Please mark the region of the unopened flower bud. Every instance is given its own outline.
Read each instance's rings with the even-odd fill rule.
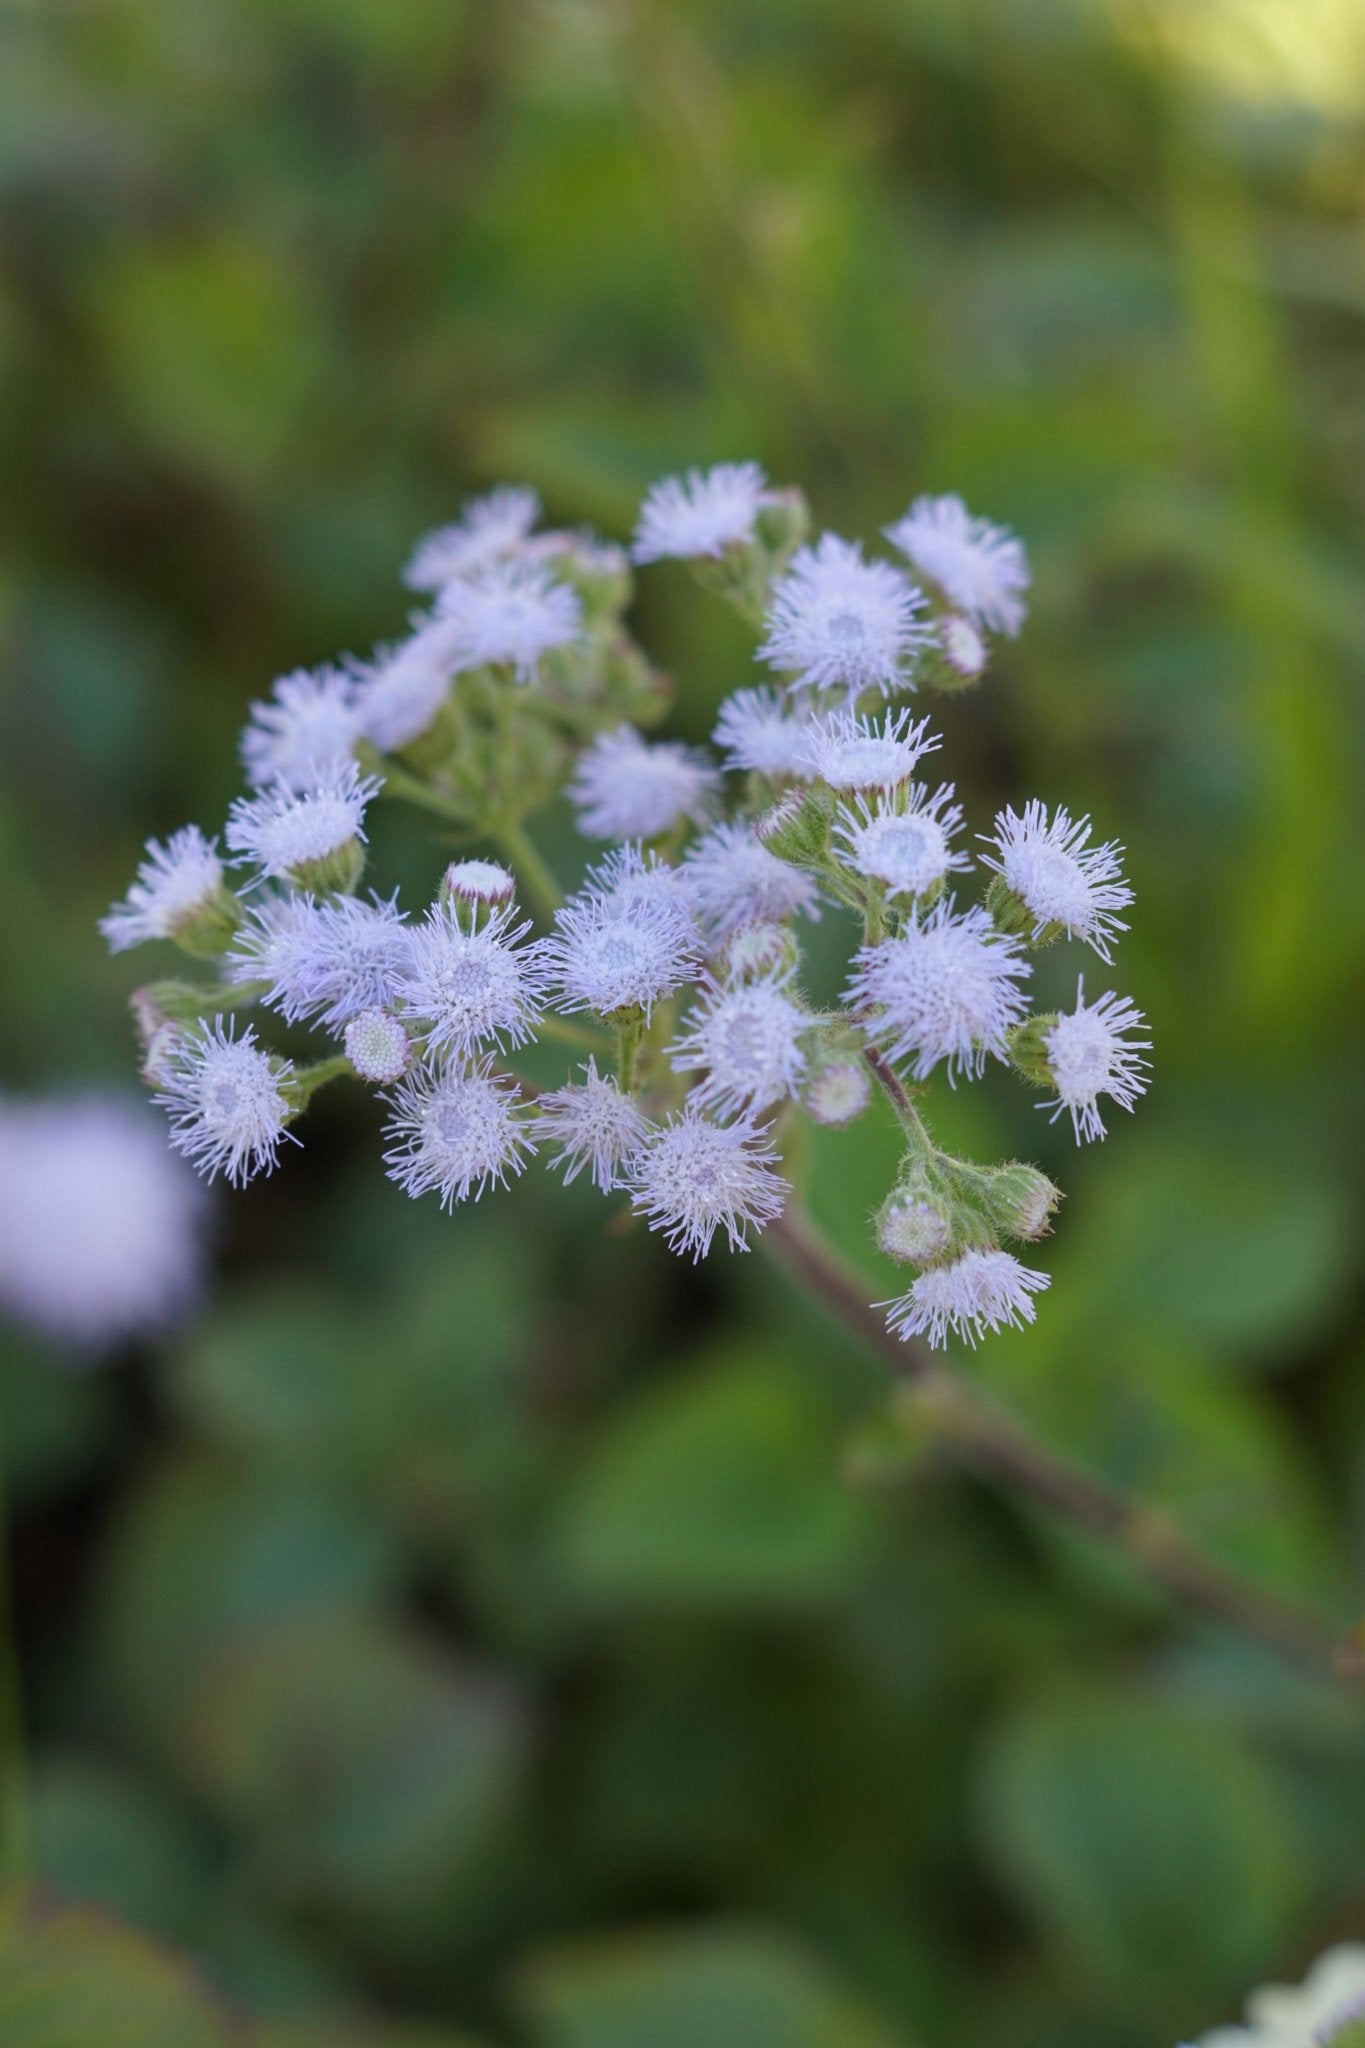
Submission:
[[[789,927],[772,921],[758,921],[733,932],[723,943],[718,964],[723,977],[728,983],[772,975],[783,975],[794,970],[799,963],[800,951],[794,934]]]
[[[931,1201],[898,1190],[883,1205],[877,1216],[877,1240],[882,1251],[897,1260],[923,1265],[940,1256],[946,1250],[951,1235],[949,1221],[943,1210]]]
[[[493,861],[471,859],[450,864],[445,871],[438,894],[440,903],[451,905],[460,923],[476,930],[495,911],[512,903],[516,890],[515,876],[505,867]]]
[[[755,831],[762,844],[774,855],[799,867],[819,868],[827,859],[833,802],[830,792],[822,786],[809,788],[792,788],[755,821]]]
[[[855,1119],[867,1107],[871,1094],[871,1082],[865,1065],[856,1058],[830,1061],[819,1069],[806,1086],[803,1097],[804,1104],[813,1121],[822,1126],[841,1127]]]
[[[786,560],[807,538],[810,524],[808,507],[803,493],[794,487],[771,491],[766,503],[759,509],[755,524],[756,537],[762,547],[774,559],[773,568],[780,568]]]
[[[1061,1191],[1040,1171],[1026,1164],[1011,1162],[991,1172],[986,1178],[983,1194],[985,1206],[995,1228],[1003,1235],[1031,1241],[1045,1236],[1050,1231],[1050,1220],[1062,1197]]]

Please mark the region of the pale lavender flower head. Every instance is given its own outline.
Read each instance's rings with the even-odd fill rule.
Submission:
[[[343,1048],[359,1078],[377,1086],[389,1086],[401,1080],[412,1064],[413,1045],[406,1027],[391,1011],[368,1007],[354,1015],[346,1024],[343,1036]]]
[[[1024,545],[1006,528],[970,514],[960,496],[918,497],[903,518],[885,529],[887,537],[910,560],[914,567],[975,624],[1012,636],[1017,635],[1026,614],[1025,595],[1031,581]]]
[[[265,1053],[250,1026],[238,1038],[234,1019],[218,1017],[210,1024],[182,1034],[166,1058],[166,1078],[154,1099],[170,1112],[172,1145],[210,1181],[221,1171],[233,1185],[242,1186],[258,1174],[275,1170],[281,1140],[294,1137],[286,1129],[291,1110],[283,1088],[293,1073],[293,1063]]]
[[[806,773],[806,742],[810,727],[809,715],[794,707],[787,694],[766,686],[737,690],[722,702],[713,736],[731,769],[756,772],[771,778],[798,776]]]
[[[1112,842],[1090,847],[1091,819],[1073,820],[1065,808],[1059,806],[1050,820],[1045,804],[1033,799],[1021,815],[1008,808],[997,814],[995,834],[986,842],[995,852],[982,856],[983,864],[997,873],[1033,918],[1035,938],[1054,925],[1089,944],[1107,964],[1113,942],[1128,927],[1115,913],[1133,903],[1133,892],[1121,875],[1122,848]]]
[[[803,1096],[804,1107],[814,1122],[824,1127],[841,1128],[854,1120],[867,1108],[871,1095],[871,1082],[865,1065],[859,1060],[846,1059],[825,1062],[807,1083]]]
[[[948,1220],[935,1204],[921,1197],[905,1195],[893,1199],[885,1204],[878,1221],[878,1245],[885,1254],[900,1261],[923,1265],[940,1256],[946,1248],[949,1236]]]
[[[1098,1105],[1100,1095],[1106,1095],[1130,1112],[1139,1096],[1146,1091],[1149,1062],[1141,1055],[1150,1048],[1150,1039],[1132,1039],[1125,1034],[1147,1028],[1144,1016],[1129,999],[1107,993],[1088,1006],[1084,1001],[1083,981],[1078,981],[1076,1011],[1059,1015],[1044,1036],[1044,1048],[1050,1075],[1057,1092],[1055,1102],[1039,1106],[1052,1108],[1054,1120],[1065,1111],[1070,1114],[1077,1142],[1105,1138],[1105,1128]]]
[[[898,935],[858,951],[848,997],[864,1013],[867,1034],[895,1060],[911,1059],[914,1078],[924,1081],[942,1060],[952,1081],[959,1075],[980,1076],[987,1056],[1007,1057],[1006,1034],[1023,1017],[1027,1005],[1018,985],[1031,971],[1017,941],[997,932],[988,914],[978,906],[957,914],[950,899],[942,899],[926,917],[910,924]]]
[[[1008,1325],[1016,1327],[1035,1321],[1036,1311],[1032,1296],[1050,1285],[1048,1275],[1025,1267],[1012,1254],[993,1248],[969,1250],[948,1264],[930,1267],[918,1276],[907,1293],[894,1302],[878,1304],[888,1309],[887,1326],[904,1341],[922,1335],[933,1348],[943,1348],[951,1330],[974,1346],[984,1333]]]
[[[470,1068],[419,1069],[400,1084],[393,1097],[393,1113],[384,1130],[389,1144],[384,1156],[389,1176],[414,1197],[437,1191],[444,1209],[482,1194],[489,1185],[504,1185],[508,1174],[518,1175],[537,1148],[520,1107],[520,1092],[513,1077],[493,1074],[490,1060]]]
[[[582,629],[582,605],[577,593],[538,564],[514,560],[493,563],[467,578],[445,585],[437,600],[437,622],[447,628],[457,670],[488,666],[512,668],[519,683],[529,682],[543,656],[576,641]]]
[[[818,916],[819,894],[812,877],[777,857],[761,844],[751,826],[738,820],[714,826],[687,854],[682,873],[699,920],[713,940],[721,940],[750,922],[779,923],[796,914]]]
[[[648,1017],[654,1004],[694,976],[700,962],[700,945],[693,916],[676,871],[632,846],[620,850],[590,872],[585,886],[558,911],[553,932],[544,945],[552,976],[565,1011],[590,1010],[603,1015],[640,1008]]]
[[[517,1046],[529,1039],[544,1005],[549,973],[542,944],[523,945],[530,923],[512,924],[514,909],[505,905],[494,909],[477,929],[470,930],[455,901],[446,900],[431,907],[422,923],[411,930],[408,960],[396,979],[393,1002],[398,1012],[423,1039],[430,1054],[463,1061],[482,1045]]]
[[[613,1078],[598,1074],[595,1059],[588,1059],[582,1083],[571,1083],[540,1097],[536,1127],[538,1139],[561,1147],[555,1164],[564,1169],[565,1185],[571,1184],[583,1169],[589,1167],[592,1181],[605,1194],[624,1184],[624,1170],[639,1150],[652,1127],[634,1094],[622,1090]]]
[[[144,858],[123,901],[113,906],[100,923],[100,929],[112,952],[119,952],[153,939],[173,939],[208,909],[224,887],[224,872],[216,840],[208,839],[197,826],[189,825],[172,834],[164,844],[153,839],[146,843]]]
[[[504,486],[467,502],[457,520],[426,533],[419,541],[402,575],[410,590],[435,593],[451,583],[522,552],[542,511],[537,493],[529,487]]]
[[[939,736],[930,733],[928,717],[915,722],[907,709],[885,712],[880,722],[847,711],[828,714],[811,722],[802,736],[802,772],[840,791],[876,791],[889,795],[911,779],[924,756],[941,745]]]
[[[577,812],[579,828],[586,836],[617,841],[651,839],[686,821],[704,817],[720,785],[719,772],[702,752],[676,741],[648,745],[634,725],[624,723],[598,735],[582,754],[567,793]]]
[[[826,533],[814,547],[801,548],[774,590],[766,638],[758,651],[761,659],[793,678],[794,684],[821,690],[843,690],[852,698],[872,688],[886,695],[912,686],[911,667],[931,636],[921,614],[925,605],[921,594],[898,569],[884,562],[864,562],[860,546]]]
[[[925,785],[914,785],[903,803],[871,805],[860,795],[853,804],[842,806],[835,823],[833,836],[843,844],[847,864],[858,874],[882,883],[890,897],[921,895],[939,886],[950,872],[971,867],[968,855],[952,848],[952,837],[963,828],[963,809],[953,801],[953,785],[943,785],[931,795]]]
[[[115,1096],[90,1095],[64,1099],[0,1102],[0,1311],[57,1342],[96,1352],[161,1331],[192,1310],[201,1288],[207,1215],[204,1191],[186,1166],[169,1151],[157,1120],[142,1107]]]
[[[807,1065],[800,1039],[811,1023],[810,1017],[788,996],[786,975],[774,975],[729,987],[707,986],[701,1005],[684,1019],[685,1028],[669,1049],[675,1071],[702,1071],[702,1077],[691,1093],[698,1105],[736,1114],[758,1114],[795,1093]]]
[[[665,558],[691,559],[720,556],[728,547],[752,542],[758,512],[774,498],[759,465],[751,462],[717,464],[709,470],[691,469],[683,476],[671,476],[654,483],[643,502],[631,552],[638,564]]]
[[[361,731],[354,676],[336,667],[323,667],[314,671],[298,670],[275,682],[269,700],[254,703],[241,740],[241,754],[248,781],[257,790],[278,784],[294,791],[305,791],[346,768]]]
[[[267,897],[254,907],[226,959],[227,972],[234,982],[263,981],[269,985],[264,1000],[291,1023],[311,1018],[334,1032],[362,1011],[390,1007],[410,960],[411,932],[395,900],[385,901],[343,897],[321,901],[301,894]]]
[[[297,792],[279,784],[254,797],[237,799],[230,808],[226,833],[228,847],[266,879],[289,878],[325,863],[353,842],[365,840],[363,823],[366,807],[382,786],[376,778],[363,776],[352,762]]]
[[[762,1229],[782,1213],[790,1186],[775,1170],[776,1155],[764,1132],[746,1123],[718,1125],[690,1103],[656,1130],[630,1163],[626,1175],[634,1209],[648,1218],[651,1228],[663,1231],[671,1248],[698,1260],[708,1252],[717,1229],[724,1229],[731,1250],[747,1250],[747,1228]]]
[[[422,621],[405,641],[377,652],[368,663],[358,664],[355,671],[356,711],[361,734],[380,752],[396,752],[410,745],[429,730],[448,700],[457,663],[456,638],[448,621]]]

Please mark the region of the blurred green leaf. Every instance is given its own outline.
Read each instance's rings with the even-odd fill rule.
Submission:
[[[704,1932],[644,1934],[553,1952],[529,1967],[524,1982],[524,1998],[543,2048],[704,2048],[857,2048],[909,2048],[908,2036],[889,2027],[860,2000],[848,1993],[798,1948],[777,1936],[720,1925]]]
[[[226,2014],[218,2012],[190,1964],[89,1910],[53,1912],[12,1892],[0,1899],[0,2037],[8,2048],[125,2048],[228,2048],[238,2033]]]
[[[1162,1705],[1098,1692],[1017,1709],[999,1728],[988,1753],[979,1797],[983,1837],[1006,1879],[1023,1901],[1073,1949],[1082,1964],[1151,2011],[1166,2009],[1204,1982],[1230,1986],[1253,1979],[1265,1956],[1277,1953],[1301,1910],[1312,1876],[1272,1777],[1247,1746],[1222,1728]]]
[[[572,1483],[559,1522],[557,1553],[569,1585],[592,1601],[614,1606],[653,1601],[724,1608],[825,1600],[850,1583],[869,1553],[878,1520],[874,1507],[843,1489],[838,1477],[835,1419],[780,1354],[727,1354],[653,1385],[618,1413]]]
[[[182,1940],[190,1936],[210,1894],[215,1862],[208,1842],[179,1805],[158,1788],[96,1758],[72,1753],[45,1758],[31,1776],[28,1797],[34,1865],[40,1879],[68,1899],[104,1906],[145,1931]]]

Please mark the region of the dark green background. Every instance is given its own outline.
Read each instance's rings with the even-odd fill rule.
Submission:
[[[1365,1354],[1359,1337],[1360,688],[1365,652],[1365,58],[1351,2],[735,0],[672,9],[638,0],[50,0],[0,9],[0,244],[3,1076],[13,1090],[132,1075],[124,1002],[139,963],[107,960],[93,928],[150,832],[222,818],[245,707],[277,674],[399,629],[397,570],[414,534],[499,477],[534,481],[554,518],[626,533],[643,486],[682,464],[754,454],[840,531],[871,535],[920,489],[954,490],[1027,537],[1037,577],[1030,628],[942,724],[978,829],[1005,797],[1063,800],[1127,843],[1139,904],[1115,974],[1152,1020],[1158,1075],[1140,1114],[1081,1156],[1003,1074],[950,1101],[941,1128],[963,1150],[1032,1155],[1067,1186],[1037,1331],[990,1342],[972,1368],[1041,1430],[1181,1517],[1209,1553],[1349,1619],[1365,1554]],[[7,1336],[0,1385],[29,1728],[30,1868],[191,1956],[268,2040],[611,2048],[1169,2048],[1365,1921],[1361,1707],[1168,1609],[1112,1558],[893,1443],[878,1369],[788,1296],[760,1256],[691,1269],[543,1173],[450,1220],[385,1182],[368,1105],[321,1101],[278,1177],[222,1202],[213,1308],[174,1345],[84,1377]],[[55,1999],[95,1996],[99,2014],[33,2041],[217,2044],[228,2021],[109,1923],[28,1948]],[[677,731],[704,737],[720,696],[754,676],[732,616],[669,567],[645,576],[638,629],[678,681]],[[895,1148],[878,1119],[816,1146],[817,1206],[881,1294],[897,1281],[863,1249]],[[376,872],[428,890],[439,854],[393,820],[377,834]]]

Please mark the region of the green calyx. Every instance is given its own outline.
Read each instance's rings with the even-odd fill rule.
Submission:
[[[179,949],[194,959],[215,959],[225,952],[243,922],[241,906],[236,896],[221,883],[211,893],[184,913],[173,926],[170,935]]]
[[[1058,1013],[1040,1013],[1013,1027],[1007,1035],[1007,1050],[1011,1065],[1025,1078],[1037,1086],[1051,1089],[1054,1085],[1048,1049],[1048,1040],[1059,1019]]]
[[[347,895],[354,892],[363,874],[366,856],[364,844],[356,835],[317,859],[302,862],[288,870],[290,878],[298,888],[318,896]]]

